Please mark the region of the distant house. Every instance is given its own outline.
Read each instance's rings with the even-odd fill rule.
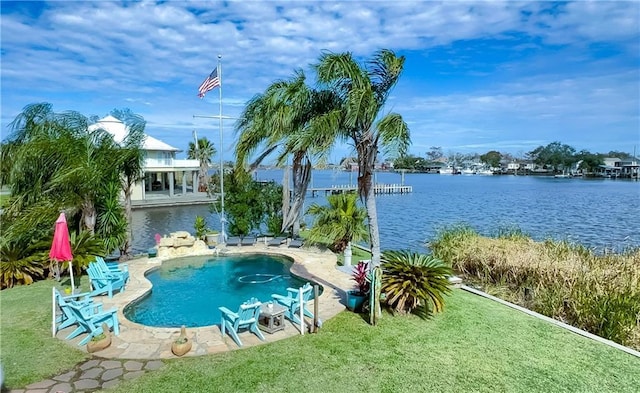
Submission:
[[[639,177],[640,169],[640,160],[635,157],[623,160],[615,157],[606,157],[603,164],[599,166],[596,172],[596,176],[607,177],[611,177],[615,178],[620,177],[637,179]]]
[[[596,175],[603,177],[619,177],[621,172],[621,162],[623,161],[618,158],[614,157],[607,157],[603,159],[604,163],[598,167],[596,171]]]
[[[198,189],[199,160],[176,159],[175,154],[182,151],[149,135],[145,134],[142,147],[145,156],[143,165],[144,177],[142,181],[134,186],[132,194],[132,200],[143,200],[152,195],[163,195],[171,198],[190,192],[195,193]],[[118,119],[112,116],[107,116],[89,127],[89,131],[103,129],[112,135],[116,143],[122,143],[128,132],[127,126]],[[177,180],[180,184],[178,189],[181,192],[176,192]]]
[[[640,177],[640,160],[636,157],[627,160],[623,160],[620,162],[621,170],[621,176],[624,177],[639,179]]]
[[[526,161],[522,164],[524,165],[524,169],[530,171],[534,171],[537,169],[537,165],[532,161]]]

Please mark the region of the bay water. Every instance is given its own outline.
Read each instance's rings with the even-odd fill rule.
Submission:
[[[376,199],[382,249],[407,249],[426,253],[428,241],[434,238],[438,230],[452,225],[465,224],[486,235],[494,235],[500,231],[518,229],[537,240],[552,239],[578,243],[601,252],[605,250],[619,251],[640,246],[640,182],[608,179],[558,179],[553,177],[500,175],[488,176],[471,175],[405,174],[378,171],[375,176],[377,183],[409,185],[413,187],[413,193],[378,195]],[[179,230],[194,232],[193,224],[197,215],[204,216],[210,229],[220,229],[219,216],[204,205],[139,209],[133,212],[134,251],[143,251],[155,245],[155,233],[163,235]],[[310,188],[337,185],[357,185],[357,173],[331,170],[314,170]],[[259,180],[273,180],[281,184],[283,176],[282,170],[259,170],[254,177]],[[323,192],[314,197],[306,196],[305,209],[313,203],[323,204],[327,201]],[[313,219],[306,217],[305,221],[310,225]]]

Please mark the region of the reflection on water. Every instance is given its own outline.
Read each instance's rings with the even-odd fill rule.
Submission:
[[[405,174],[405,184],[413,186],[413,193],[401,195],[381,195],[376,198],[382,249],[409,249],[425,252],[425,242],[433,237],[439,228],[458,223],[467,223],[483,234],[493,234],[503,228],[518,228],[539,240],[547,238],[565,239],[600,249],[621,249],[640,246],[640,182],[604,179],[598,180],[566,179],[522,176],[466,176]],[[220,229],[219,217],[209,212],[208,207],[200,205],[140,210],[133,211],[134,249],[141,251],[153,246],[155,233],[165,234],[179,229],[194,233],[193,225],[196,215],[204,215],[210,228]],[[312,185],[316,187],[344,184],[356,184],[356,174],[338,171],[314,171]],[[401,175],[394,173],[378,173],[378,183],[401,184]],[[257,179],[281,181],[282,171],[258,171]],[[305,209],[312,203],[323,203],[324,195],[314,198],[307,198]]]

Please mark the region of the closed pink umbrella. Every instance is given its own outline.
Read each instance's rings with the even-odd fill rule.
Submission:
[[[61,213],[56,222],[55,230],[52,244],[49,255],[50,259],[59,263],[62,262],[69,261],[69,267],[71,282],[72,294],[75,288],[72,264],[71,262],[73,258],[66,218],[64,213]]]

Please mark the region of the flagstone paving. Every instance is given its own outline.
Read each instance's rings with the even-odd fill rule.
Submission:
[[[112,343],[108,348],[95,353],[95,357],[62,374],[11,392],[20,393],[92,392],[110,387],[123,380],[132,379],[163,366],[163,359],[177,358],[171,351],[171,344],[179,334],[179,328],[155,328],[133,323],[124,317],[123,310],[126,305],[146,294],[151,288],[151,283],[144,277],[144,273],[161,265],[166,258],[142,258],[128,262],[130,280],[124,292],[116,294],[110,299],[106,296],[97,297],[97,301],[102,302],[105,310],[117,308],[121,334],[112,337]],[[216,252],[223,254],[260,253],[287,255],[295,261],[291,269],[293,274],[320,284],[324,289],[318,300],[318,315],[322,322],[344,310],[346,290],[353,288],[352,276],[336,269],[336,257],[333,253],[312,248],[293,249],[286,246],[274,247],[259,243],[253,246],[230,246]],[[185,356],[200,356],[240,349],[229,336],[222,337],[218,325],[187,329],[187,335],[192,341],[192,348]],[[265,334],[265,343],[249,332],[244,332],[239,335],[245,348],[279,340],[301,334],[298,327],[286,321],[284,330],[271,334]],[[84,335],[71,340],[64,340],[73,328],[68,328],[57,333],[56,337],[86,352],[86,347],[77,345]],[[188,255],[215,255],[216,250],[208,250]],[[307,320],[305,332],[312,327],[312,321]],[[313,300],[308,307],[313,310]]]
[[[29,385],[24,389],[19,389],[11,390],[10,393],[60,393],[83,392],[88,393],[108,388],[114,386],[121,381],[136,378],[148,372],[162,368],[164,364],[162,360],[110,360],[94,358],[78,365],[72,370],[51,378]]]

